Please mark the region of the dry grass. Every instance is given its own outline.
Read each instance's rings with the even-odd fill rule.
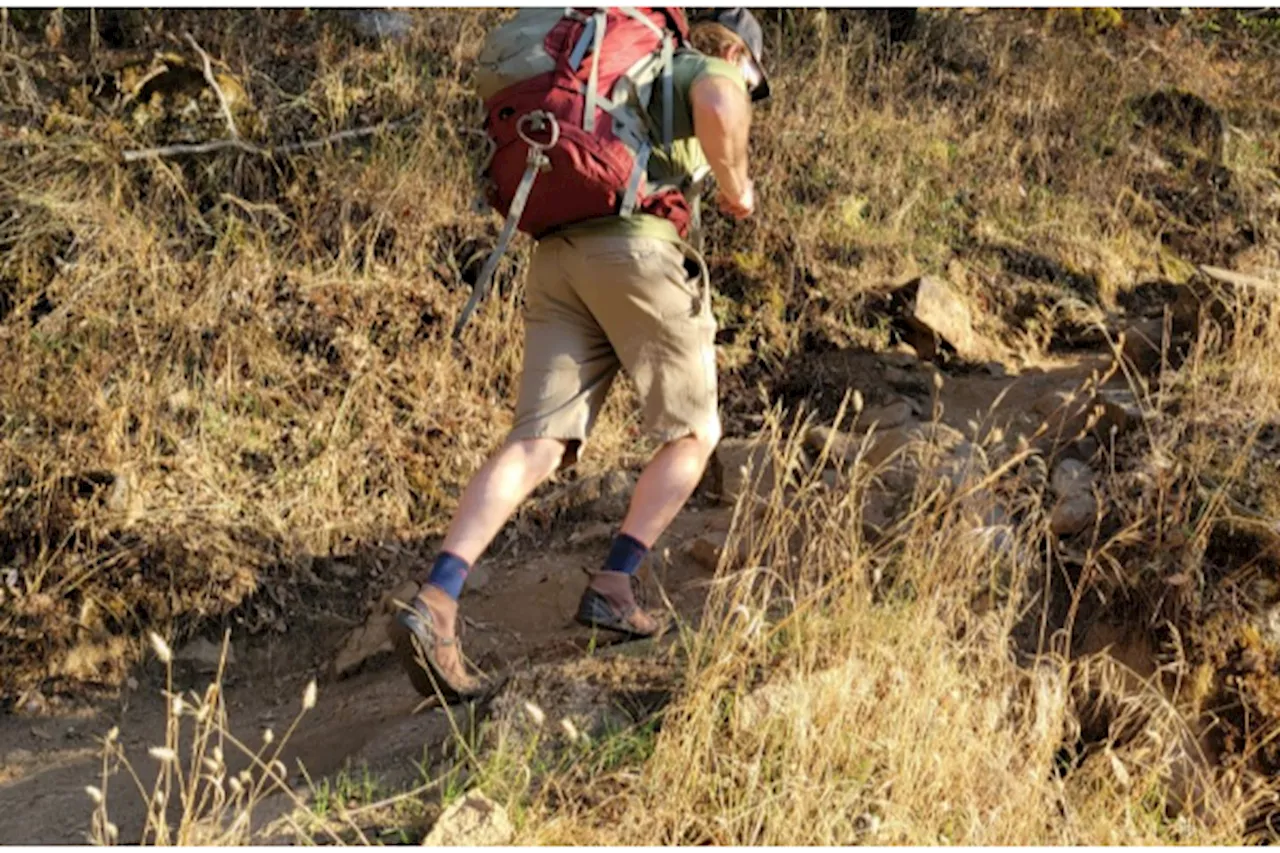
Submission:
[[[980,536],[965,501],[1000,474],[978,466],[954,493],[939,485],[919,494],[896,531],[873,547],[863,538],[860,512],[873,478],[856,464],[844,489],[827,490],[816,474],[792,489],[776,488],[754,518],[741,504],[735,535],[746,541],[747,568],[724,575],[698,635],[687,637],[685,685],[643,763],[591,781],[575,796],[550,782],[528,787],[530,771],[497,773],[490,786],[529,807],[522,838],[530,843],[793,844],[1239,844],[1276,802],[1269,766],[1256,757],[1277,731],[1277,720],[1256,716],[1244,750],[1210,754],[1215,735],[1230,727],[1230,689],[1210,698],[1187,661],[1213,654],[1195,624],[1215,595],[1212,582],[1194,584],[1204,597],[1179,609],[1152,604],[1134,624],[1149,620],[1186,643],[1158,654],[1149,675],[1112,656],[1064,657],[1071,641],[1055,635],[1043,653],[1034,653],[1037,624],[1051,617],[1043,566],[1064,558],[1040,515],[1028,513],[1008,541]],[[1198,556],[1211,573],[1210,533],[1233,514],[1220,499],[1236,485],[1224,477],[1221,494],[1186,498],[1186,511],[1199,513],[1190,541],[1168,545],[1168,528],[1179,525],[1177,497],[1210,472],[1195,462],[1197,442],[1165,432],[1178,421],[1151,411],[1141,466],[1166,457],[1165,477],[1121,511],[1126,523],[1093,545],[1076,574],[1075,594],[1157,595],[1174,567],[1157,562],[1177,550],[1183,569]],[[1271,421],[1277,416],[1276,373],[1245,369],[1280,343],[1276,311],[1254,306],[1249,316],[1265,319],[1256,334],[1219,350],[1206,346],[1186,368],[1179,406],[1223,412],[1254,406],[1251,417]],[[788,429],[774,416],[763,430],[779,461],[799,453],[802,430]],[[1013,484],[1023,494],[1036,489],[1024,473]],[[1248,616],[1237,610],[1234,630],[1248,633]],[[1274,591],[1253,603],[1262,610],[1277,599]],[[1152,557],[1150,565],[1134,562],[1138,547]]]
[[[492,11],[430,11],[402,45],[358,44],[330,13],[148,12],[125,16],[137,44],[184,53],[188,29],[244,94],[236,122],[258,144],[309,138],[419,112],[418,127],[363,143],[270,160],[239,154],[123,165],[121,150],[224,133],[211,92],[172,90],[145,104],[109,94],[106,80],[126,91],[152,64],[78,36],[72,11],[63,41],[22,10],[0,25],[0,566],[6,572],[0,615],[0,696],[119,683],[154,629],[178,639],[220,620],[251,634],[306,622],[308,607],[346,607],[358,590],[316,606],[311,560],[378,542],[429,538],[441,531],[461,483],[505,432],[519,363],[520,250],[459,349],[446,336],[496,224],[471,210],[475,107],[466,75]],[[1007,652],[1065,583],[1078,611],[1092,589],[1176,628],[1153,630],[1162,661],[1221,669],[1261,646],[1235,622],[1208,636],[1238,588],[1214,585],[1260,571],[1219,559],[1219,518],[1280,508],[1280,491],[1257,478],[1245,449],[1276,416],[1280,389],[1275,308],[1251,306],[1228,341],[1206,326],[1181,370],[1142,392],[1152,417],[1113,457],[1114,522],[1080,554],[1055,550],[1036,511],[1022,514],[1015,558],[972,536],[972,506],[925,488],[904,525],[874,547],[859,536],[862,481],[830,494],[816,480],[737,520],[759,570],[726,577],[709,607],[706,632],[689,640],[686,685],[639,766],[615,773],[605,802],[556,800],[494,772],[524,812],[523,838],[540,841],[1095,843],[1236,842],[1257,796],[1249,775],[1274,760],[1256,741],[1218,743],[1233,759],[1190,788],[1214,792],[1206,808],[1165,811],[1171,790],[1185,800],[1187,722],[1220,701],[1277,719],[1264,678],[1205,683],[1082,671],[1066,661],[1070,632],[1045,615],[1033,649],[1055,654],[1030,667]],[[1120,31],[1101,18],[945,10],[931,13],[914,42],[887,50],[860,12],[776,12],[765,17],[770,52],[788,60],[760,117],[753,153],[763,206],[755,222],[711,224],[728,430],[746,432],[765,394],[816,352],[891,343],[875,293],[920,271],[945,273],[970,297],[985,329],[1016,361],[1070,345],[1068,333],[1148,297],[1147,284],[1183,279],[1190,263],[1280,270],[1276,63],[1271,42],[1234,31],[1206,36],[1208,13],[1163,23],[1134,12]],[[1141,97],[1181,89],[1202,98],[1227,127],[1220,151],[1197,130],[1141,122]],[[1063,772],[1061,750],[1103,696],[1124,697],[1143,735],[1094,739],[1079,766]],[[593,443],[586,470],[635,464],[634,417],[616,395]],[[999,472],[1002,499],[1037,503],[1043,481],[1029,467]],[[781,454],[794,452],[799,436],[777,412],[766,425]],[[155,825],[152,840],[232,839]],[[216,717],[217,695],[190,701]]]
[[[474,104],[467,88],[468,64],[493,13],[471,11],[424,14],[408,43],[380,48],[354,43],[330,15],[293,11],[262,16],[166,12],[134,36],[159,47],[189,28],[245,92],[241,131],[258,143],[311,137],[420,111],[417,131],[269,162],[239,154],[121,165],[120,150],[223,133],[217,102],[209,91],[163,93],[146,104],[103,94],[102,78],[123,86],[151,66],[98,48],[79,65],[61,66],[30,30],[6,29],[8,102],[27,126],[5,133],[0,186],[5,415],[0,431],[0,556],[20,572],[22,594],[7,617],[7,694],[43,683],[117,683],[128,655],[72,653],[74,647],[139,646],[139,626],[175,624],[179,637],[199,624],[195,614],[239,614],[251,632],[280,629],[286,609],[269,604],[246,613],[240,605],[266,584],[283,600],[298,599],[288,585],[312,557],[439,532],[463,480],[504,432],[519,362],[517,286],[503,286],[458,350],[444,339],[465,289],[458,278],[476,267],[495,224],[471,212]],[[734,230],[716,221],[713,244],[725,345],[725,409],[732,430],[758,405],[753,385],[778,381],[788,360],[819,348],[887,340],[869,293],[919,270],[948,271],[972,297],[990,329],[1016,350],[1046,346],[1063,299],[1109,302],[1119,290],[1161,275],[1179,198],[1197,191],[1193,156],[1165,176],[1183,195],[1141,183],[1153,150],[1134,142],[1129,98],[1162,87],[1198,91],[1238,127],[1232,190],[1253,203],[1212,213],[1193,261],[1229,262],[1244,217],[1256,228],[1275,219],[1272,113],[1256,109],[1275,85],[1267,58],[1223,65],[1218,48],[1168,28],[1095,37],[1016,15],[934,14],[918,40],[889,55],[857,13],[782,13],[769,20],[771,49],[790,58],[773,103],[760,112],[755,161],[764,200],[759,220]],[[612,467],[640,459],[625,399],[614,398],[587,465]],[[288,53],[245,53],[245,33],[276,28],[297,34]],[[1253,264],[1280,266],[1266,241],[1245,252]],[[61,97],[23,100],[32,79],[45,80]],[[516,253],[504,282],[516,282],[524,257]]]

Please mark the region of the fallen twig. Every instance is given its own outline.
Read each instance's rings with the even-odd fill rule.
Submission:
[[[125,162],[132,162],[143,159],[190,154],[202,154],[231,149],[235,149],[260,156],[269,157],[311,150],[335,143],[344,142],[367,137],[383,131],[396,130],[416,122],[420,114],[415,112],[405,118],[368,127],[341,131],[316,140],[309,140],[270,147],[259,146],[239,138],[222,139],[198,143],[180,143],[144,149],[126,150],[122,155]]]
[[[270,153],[257,146],[239,139],[224,139],[209,142],[197,143],[183,143],[138,150],[130,150],[123,152],[123,159],[127,162],[154,157],[161,157],[185,154],[199,154],[234,148],[253,154],[265,155]]]
[[[222,113],[227,123],[230,135],[234,141],[240,138],[229,103],[217,82],[213,72],[210,57],[199,45],[191,34],[187,31],[185,38],[202,59],[204,76],[207,82],[214,92],[219,102]]]

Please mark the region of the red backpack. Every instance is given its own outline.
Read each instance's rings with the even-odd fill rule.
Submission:
[[[688,40],[685,15],[679,8],[525,8],[489,34],[477,60],[476,87],[486,106],[485,132],[491,149],[483,174],[489,203],[507,218],[496,248],[485,265],[454,331],[458,334],[486,289],[515,228],[539,239],[562,227],[593,218],[648,213],[670,220],[682,237],[687,234],[691,215],[685,196],[675,186],[649,187],[647,179],[648,159],[656,143],[670,152],[673,133],[673,56]],[[663,115],[660,127],[649,116],[654,85],[663,85]]]

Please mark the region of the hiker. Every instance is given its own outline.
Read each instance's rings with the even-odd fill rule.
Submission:
[[[756,206],[746,158],[752,103],[768,96],[759,23],[743,8],[717,10],[688,26],[680,9],[608,9],[584,15],[576,10],[525,9],[491,35],[479,60],[478,87],[488,106],[487,132],[497,139],[488,167],[492,202],[509,217],[498,251],[515,223],[537,239],[526,286],[524,363],[513,427],[506,442],[470,480],[425,583],[414,600],[399,612],[391,630],[397,653],[418,692],[451,700],[479,695],[484,685],[468,671],[456,637],[459,598],[469,569],[524,499],[553,473],[577,461],[619,368],[628,371],[642,400],[644,427],[662,443],[640,477],[603,566],[591,575],[575,616],[579,623],[632,638],[652,637],[665,627],[636,604],[633,583],[642,560],[694,491],[720,438],[714,345],[715,327],[705,263],[690,242],[699,242],[699,172],[715,175],[720,210],[736,219],[749,218]],[[622,162],[607,175],[606,192],[574,171],[589,158],[595,165]],[[607,158],[574,156],[596,143],[590,133],[611,147]]]

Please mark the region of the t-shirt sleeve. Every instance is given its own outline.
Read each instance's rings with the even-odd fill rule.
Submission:
[[[689,82],[689,86],[704,76],[722,76],[727,77],[737,82],[745,88],[746,83],[738,67],[727,61],[717,57],[712,57],[699,54],[693,54],[698,60],[697,71]]]
[[[673,127],[675,140],[684,139],[694,136],[692,109],[691,89],[698,80],[708,76],[721,76],[735,81],[745,89],[746,82],[738,68],[730,62],[693,51],[677,53],[673,66],[673,85],[675,105]],[[661,81],[655,82],[655,94],[650,113],[660,120],[661,112]]]

